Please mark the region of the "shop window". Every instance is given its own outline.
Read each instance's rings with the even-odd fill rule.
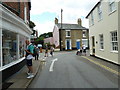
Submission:
[[[20,35],[19,48],[19,52],[20,58],[24,57],[25,53],[26,44],[25,43],[26,38],[24,36]]]
[[[17,39],[17,34],[13,32],[7,30],[3,30],[2,33],[2,51],[3,55],[2,53],[3,57],[2,55],[3,60],[2,63],[3,61],[3,66],[12,62],[16,60],[17,58],[17,41],[16,43]]]

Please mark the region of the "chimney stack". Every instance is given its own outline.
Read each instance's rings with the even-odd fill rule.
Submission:
[[[55,18],[55,24],[58,24],[58,20],[59,19]]]
[[[82,21],[80,17],[77,22],[78,22],[78,25],[82,26]]]

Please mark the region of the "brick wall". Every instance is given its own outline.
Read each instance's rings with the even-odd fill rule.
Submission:
[[[5,7],[6,7],[11,11],[24,20],[24,6],[28,7],[27,8],[27,20],[30,21],[30,6],[29,2],[17,2],[19,0],[16,0],[16,2],[6,2],[2,2]]]
[[[83,40],[81,39],[88,39],[89,38],[88,35],[88,31],[87,34],[86,32],[87,36],[86,38],[83,38],[82,31],[83,30],[71,30],[71,37],[66,37],[66,31],[64,30],[62,30],[61,34],[63,43],[62,41],[63,48],[67,47],[66,46],[65,43],[66,39],[71,39],[71,44],[72,48],[76,48],[76,40],[79,39],[80,39],[81,42]],[[82,42],[81,45],[82,47]]]

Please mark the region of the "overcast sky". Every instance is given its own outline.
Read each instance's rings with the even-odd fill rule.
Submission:
[[[61,9],[63,9],[63,23],[68,23],[77,24],[77,19],[80,18],[82,19],[82,26],[86,27],[87,29],[88,27],[88,20],[85,18],[89,12],[99,0],[31,0],[31,21],[33,21],[36,25],[36,27],[34,29],[38,30],[38,33],[39,35],[44,33],[51,32],[53,31],[54,25],[54,21],[55,17],[57,17],[59,21],[60,24],[61,21]]]

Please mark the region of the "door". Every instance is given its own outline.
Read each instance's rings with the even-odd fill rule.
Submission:
[[[71,41],[67,40],[67,50],[71,49],[70,48],[70,42]]]
[[[77,41],[76,44],[77,49],[80,49],[80,41]]]
[[[95,37],[93,35],[92,40],[92,54],[95,55]]]
[[[70,50],[71,48],[71,40],[70,39],[66,39],[66,50]]]

